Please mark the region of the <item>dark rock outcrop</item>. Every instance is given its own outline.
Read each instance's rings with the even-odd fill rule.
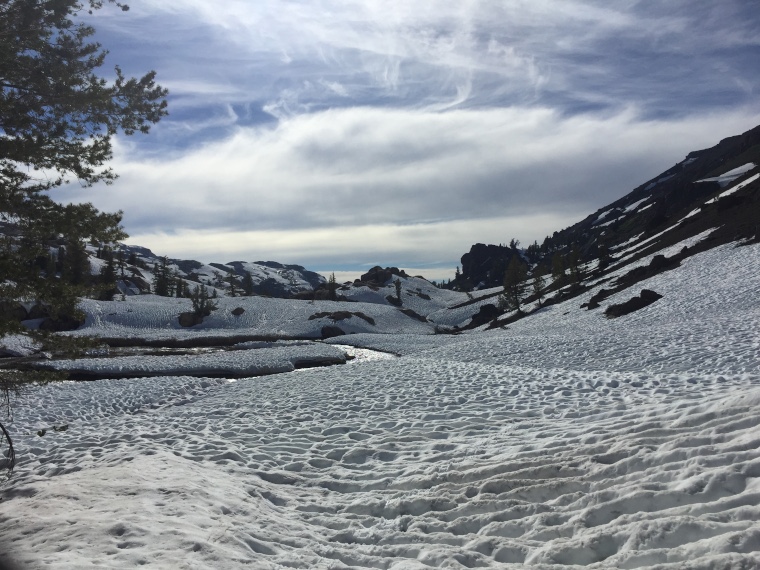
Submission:
[[[193,312],[184,312],[179,315],[178,319],[180,326],[185,327],[191,327],[202,323],[203,317],[198,315]]]
[[[406,278],[409,276],[402,270],[400,270],[396,267],[391,267],[383,268],[379,266],[375,266],[360,277],[360,281],[367,283],[372,283],[380,285],[383,285],[389,281],[393,276],[397,276]]]
[[[385,297],[386,301],[390,304],[397,307],[401,307],[402,306],[402,302],[399,298],[394,295],[389,295]]]
[[[634,297],[623,303],[609,306],[605,311],[605,316],[609,318],[616,318],[633,312],[652,304],[664,296],[651,290],[643,289],[638,297]]]
[[[375,320],[367,315],[361,312],[338,311],[334,312],[323,312],[317,313],[309,317],[309,321],[320,318],[329,318],[335,322],[348,319],[354,316],[362,319],[372,325],[376,324]]]
[[[474,286],[495,287],[503,284],[504,273],[514,255],[518,252],[507,246],[477,243],[471,249],[461,257],[462,269],[460,280]]]
[[[50,317],[45,318],[39,325],[39,329],[42,330],[52,332],[59,332],[75,330],[84,324],[84,317],[79,317],[68,315],[60,315],[54,319]]]
[[[417,313],[411,309],[406,308],[408,309],[401,309],[402,313],[421,322],[428,322],[427,318],[424,316]]]
[[[470,329],[484,325],[492,321],[502,314],[500,310],[493,304],[483,304],[477,313],[473,317],[465,328]]]
[[[339,327],[332,325],[328,325],[321,328],[321,338],[324,339],[332,338],[340,336],[344,336],[346,333]]]

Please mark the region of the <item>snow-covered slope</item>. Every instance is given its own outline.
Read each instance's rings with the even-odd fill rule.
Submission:
[[[192,310],[191,301],[187,299],[166,298],[153,295],[129,297],[124,301],[107,301],[83,300],[80,306],[88,315],[84,326],[68,334],[79,336],[93,336],[130,339],[184,339],[219,336],[257,336],[277,338],[320,338],[323,326],[337,326],[346,333],[373,332],[387,334],[405,332],[432,334],[434,325],[407,316],[395,307],[370,303],[346,303],[327,301],[311,301],[257,297],[218,298],[218,308],[200,324],[190,328],[182,328],[178,321],[178,314]],[[351,315],[338,321],[330,317],[337,312],[347,312]],[[236,315],[234,311],[241,308],[244,313]],[[369,318],[362,318],[357,313]]]
[[[287,298],[299,293],[312,291],[327,282],[324,277],[299,265],[287,265],[272,261],[213,263],[207,264],[192,260],[168,259],[168,268],[172,275],[183,280],[190,289],[201,283],[221,295],[231,292],[230,275],[236,280],[235,288],[240,293],[246,272],[251,276],[250,286],[252,291],[257,294]],[[145,247],[121,245],[125,258],[135,263],[126,270],[127,276],[131,274],[131,268],[137,269],[140,276],[148,283],[152,283],[154,278],[154,268],[162,263],[163,258]],[[104,262],[92,256],[91,261],[96,271]],[[120,287],[127,294],[135,293],[134,287]],[[90,253],[94,254],[96,249],[90,247]],[[130,283],[128,276],[125,282]]]
[[[22,566],[62,568],[102,567],[209,568],[572,568],[749,569],[760,565],[760,245],[726,245],[692,256],[679,267],[639,283],[664,295],[658,302],[615,320],[580,307],[599,287],[497,330],[463,335],[359,334],[339,338],[396,352],[404,357],[235,381],[172,377],[55,384],[34,388],[14,402],[14,423],[19,464],[0,501],[0,543]],[[625,290],[604,301],[614,304],[634,293]],[[350,307],[393,309],[375,302]]]

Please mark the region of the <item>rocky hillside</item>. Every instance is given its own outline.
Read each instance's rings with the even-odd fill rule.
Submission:
[[[531,267],[539,267],[542,272],[549,273],[555,255],[567,256],[574,250],[582,263],[601,258],[604,264],[614,260],[615,252],[639,243],[647,250],[660,249],[711,229],[710,238],[699,247],[704,249],[739,239],[757,238],[760,220],[760,125],[740,135],[724,139],[714,147],[689,153],[684,160],[639,186],[623,197],[591,214],[578,223],[548,236],[541,245],[536,243],[518,252]],[[462,271],[452,283],[452,287],[463,290],[501,286],[505,269],[517,250],[506,246],[476,244],[461,259]]]
[[[255,294],[281,298],[288,298],[320,288],[327,281],[324,277],[299,265],[287,265],[272,261],[258,261],[254,262],[234,261],[225,264],[213,262],[206,264],[193,260],[170,259],[160,257],[145,247],[121,245],[128,264],[126,273],[118,284],[121,291],[127,294],[149,293],[157,272],[164,262],[173,281],[181,280],[187,288],[201,283],[219,295]],[[90,248],[91,262],[95,267],[103,266],[103,261],[97,258],[97,250]]]

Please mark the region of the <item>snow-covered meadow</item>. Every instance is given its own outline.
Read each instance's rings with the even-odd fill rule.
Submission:
[[[433,325],[403,316],[394,308],[371,302],[344,304],[345,310],[366,312],[378,325],[353,317],[355,334],[330,340],[403,355],[262,377],[232,380],[180,376],[54,384],[31,389],[15,401],[13,424],[19,464],[0,501],[0,544],[24,568],[371,568],[394,569],[451,568],[760,568],[760,246],[726,245],[689,258],[678,269],[661,274],[609,298],[595,311],[580,308],[597,290],[540,311],[503,329],[452,336],[431,334]],[[256,331],[272,326],[255,320],[274,313],[289,319],[280,330],[300,330],[319,306],[269,299],[272,308],[243,313]],[[603,318],[604,306],[624,301],[646,286],[664,297],[638,312],[613,320]],[[125,330],[109,306],[107,314],[91,308],[87,327],[107,334]],[[177,327],[146,322],[143,328],[164,335]],[[430,305],[431,317],[456,304]],[[213,320],[202,334],[213,334]]]

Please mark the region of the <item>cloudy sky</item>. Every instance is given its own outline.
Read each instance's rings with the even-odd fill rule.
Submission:
[[[146,136],[118,138],[113,166],[122,177],[111,187],[62,189],[60,200],[86,200],[107,211],[122,209],[129,242],[150,247],[157,253],[206,261],[269,260],[301,264],[313,270],[352,278],[373,265],[396,265],[431,278],[451,277],[459,259],[474,242],[505,243],[514,237],[528,244],[581,219],[683,159],[684,155],[760,124],[760,14],[756,0],[615,0],[474,0],[413,2],[394,0],[132,0],[129,13],[104,8],[93,17],[98,39],[110,52],[108,62],[136,76],[155,68],[160,83],[170,89],[169,115]]]

